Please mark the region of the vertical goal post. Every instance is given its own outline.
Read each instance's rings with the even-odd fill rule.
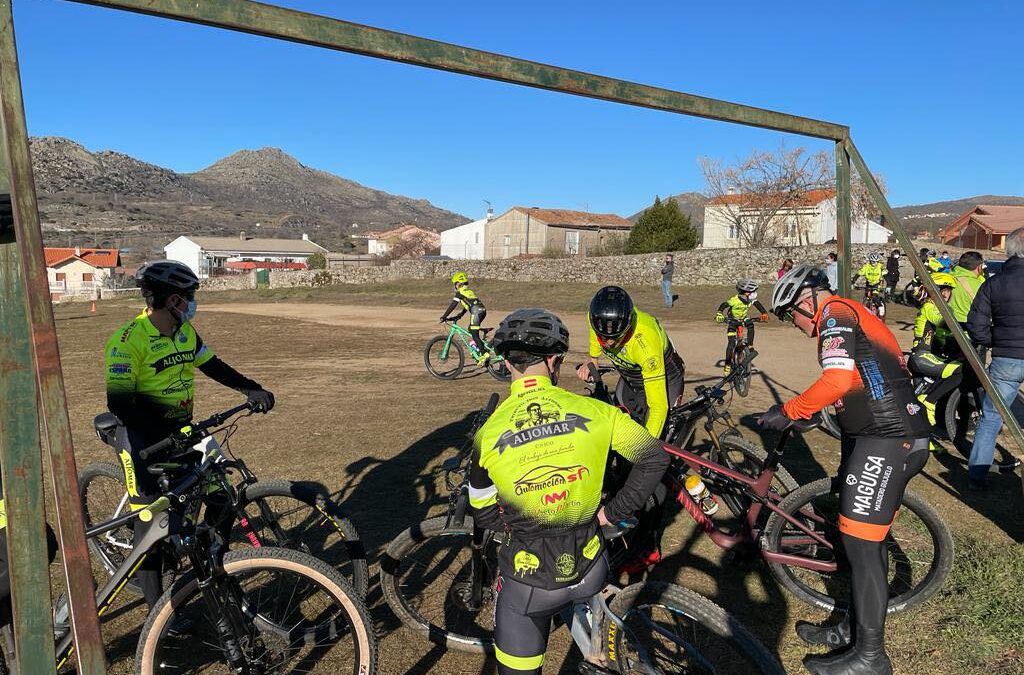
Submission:
[[[10,529],[9,546],[17,646],[22,672],[54,672],[52,632],[46,629],[50,621],[45,542],[40,547],[39,534],[44,521],[41,440],[47,443],[80,674],[93,675],[104,672],[104,660],[92,596],[91,571],[84,536],[72,442],[42,248],[42,237],[30,160],[11,5],[14,0],[0,0],[0,112],[3,134],[0,191],[7,182],[14,210],[14,230],[0,230],[0,315],[5,329],[0,339],[0,453],[9,521],[17,521]],[[851,140],[848,126],[576,71],[247,0],[67,0],[73,2],[140,13],[562,93],[824,139],[835,142],[837,205],[837,242],[841,293],[850,295],[850,167],[851,161],[928,289],[987,392],[993,396],[1018,445],[1024,452],[1024,435],[996,393],[986,371],[914,252],[912,243]]]

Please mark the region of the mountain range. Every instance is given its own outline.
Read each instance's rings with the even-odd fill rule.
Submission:
[[[142,258],[161,252],[162,246],[180,234],[235,236],[241,231],[264,237],[300,238],[303,233],[330,250],[343,250],[351,235],[411,223],[441,231],[470,221],[464,216],[435,206],[426,200],[390,194],[320,170],[309,168],[278,148],[239,151],[196,173],[179,173],[111,150],[92,152],[73,140],[57,137],[31,138],[31,149],[45,240],[50,245],[85,245],[126,247]],[[1024,197],[985,195],[971,198],[897,207],[893,209],[914,232],[935,230],[949,223],[974,204],[1024,205]],[[672,195],[700,233],[707,197],[694,191]],[[642,210],[629,217],[635,222]]]
[[[330,250],[339,250],[350,233],[389,229],[407,223],[442,230],[468,222],[469,218],[437,207],[425,200],[390,194],[304,165],[277,148],[239,151],[196,173],[178,173],[114,151],[91,152],[72,140],[56,137],[31,138],[31,151],[46,243],[131,247],[143,255],[159,251],[163,245],[180,234],[235,236],[241,231],[268,237],[299,238],[303,233]]]

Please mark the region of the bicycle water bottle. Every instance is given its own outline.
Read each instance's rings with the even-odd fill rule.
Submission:
[[[717,500],[707,487],[699,476],[695,474],[690,474],[685,481],[685,486],[688,492],[700,506],[703,512],[707,515],[713,515],[719,511],[719,505]]]

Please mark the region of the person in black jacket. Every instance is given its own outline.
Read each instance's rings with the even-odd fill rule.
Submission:
[[[1019,228],[1005,238],[1005,249],[1009,258],[997,274],[981,286],[972,304],[967,321],[967,328],[971,338],[977,343],[990,348],[993,356],[988,372],[1003,401],[1009,406],[1013,403],[1024,380],[1024,228]],[[982,416],[978,424],[969,461],[969,487],[982,490],[987,484],[987,474],[992,463],[996,440],[1003,421],[990,398],[986,394],[982,406]]]
[[[899,249],[894,249],[886,261],[886,269],[885,278],[886,284],[885,291],[887,298],[892,298],[895,294],[900,278],[900,268],[899,264],[901,255]]]

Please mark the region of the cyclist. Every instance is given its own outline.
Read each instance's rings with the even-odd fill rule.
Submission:
[[[930,378],[934,381],[918,397],[925,409],[929,423],[934,427],[936,423],[935,411],[937,402],[961,385],[963,377],[962,363],[944,357],[947,352],[947,343],[952,342],[949,329],[932,299],[928,298],[920,308],[914,324],[914,340],[908,363],[909,371],[916,375]],[[944,300],[948,302],[951,294],[957,283],[956,277],[947,272],[931,273],[932,281],[938,286]],[[941,452],[943,447],[931,440],[930,447],[931,452]]]
[[[881,285],[885,271],[881,261],[882,256],[877,252],[871,252],[868,257],[867,263],[862,266],[850,281],[852,285],[861,277],[865,278],[864,297],[864,304],[869,307],[871,302],[873,294],[882,292]]]
[[[737,293],[721,304],[718,308],[715,319],[719,323],[727,323],[727,347],[725,356],[724,375],[730,374],[737,340],[738,327],[742,325],[746,332],[748,345],[752,348],[754,341],[754,322],[749,316],[750,307],[754,306],[760,313],[761,322],[767,321],[768,317],[767,311],[757,298],[758,283],[751,279],[740,279],[736,284]]]
[[[599,290],[592,299],[588,314],[589,330],[589,363],[597,364],[602,354],[610,360],[620,375],[615,398],[656,438],[661,438],[670,406],[674,405],[683,391],[685,366],[664,329],[656,318],[635,308],[629,294],[619,286],[608,286]],[[628,574],[639,574],[661,560],[660,545],[665,497],[665,491],[659,488],[652,502],[643,512],[633,537],[636,553],[619,571]],[[576,371],[581,380],[590,381],[589,370],[585,362]]]
[[[758,422],[769,429],[786,430],[796,419],[808,419],[828,405],[835,405],[842,434],[840,467],[839,528],[851,571],[853,629],[848,613],[837,627],[798,623],[797,634],[808,643],[851,647],[834,655],[806,657],[805,664],[810,672],[820,675],[891,675],[891,664],[884,648],[884,630],[889,592],[885,540],[909,480],[927,463],[930,427],[918,401],[898,343],[888,328],[861,304],[831,294],[822,270],[801,264],[780,280],[773,292],[772,311],[782,319],[792,321],[805,335],[818,338],[818,356],[823,372],[820,378],[800,395],[763,413]]]
[[[159,493],[155,478],[146,471],[146,464],[138,455],[138,451],[167,437],[190,423],[194,405],[194,372],[196,368],[212,379],[247,396],[259,411],[268,412],[274,405],[274,396],[259,384],[245,377],[214,355],[190,323],[196,312],[195,293],[201,283],[189,267],[179,262],[164,260],[144,264],[135,275],[148,308],[114,333],[105,346],[107,408],[121,421],[116,433],[116,443],[124,470],[129,499],[133,508],[140,508],[152,502]],[[161,556],[153,554],[146,557],[137,575],[146,601],[151,608],[161,595]],[[135,537],[147,528],[147,524],[135,520]]]
[[[625,523],[642,507],[662,478],[670,459],[658,440],[621,409],[557,387],[560,366],[568,347],[569,333],[558,317],[542,309],[520,309],[506,317],[495,330],[494,347],[509,363],[513,379],[510,393],[475,436],[469,495],[476,524],[498,533],[501,538],[495,610],[495,649],[499,675],[541,672],[552,618],[575,601],[590,597],[603,589],[608,571],[600,525]],[[622,488],[602,506],[602,482],[610,450],[632,461],[632,469]],[[532,406],[539,406],[548,419],[520,430],[519,421],[536,418]]]
[[[468,287],[468,276],[465,272],[457,271],[450,277],[454,288],[454,296],[450,304],[440,318],[441,323],[447,321],[452,311],[461,306],[461,311],[453,318],[456,322],[468,311],[470,315],[469,331],[478,349],[477,365],[483,366],[491,356],[481,334],[481,328],[482,322],[486,316],[486,309],[483,303],[474,291]]]
[[[919,258],[931,272],[937,272],[944,271],[944,267],[941,261],[938,260],[936,251],[926,248],[921,248],[918,254]]]

